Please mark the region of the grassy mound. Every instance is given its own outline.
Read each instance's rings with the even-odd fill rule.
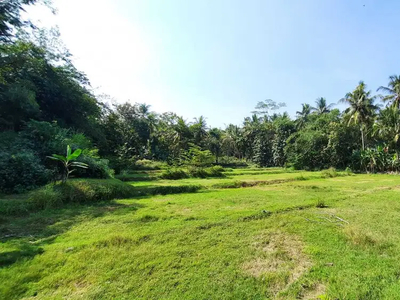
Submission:
[[[176,180],[183,179],[191,177],[196,178],[208,178],[221,177],[225,177],[224,173],[225,169],[223,167],[219,166],[214,166],[212,167],[206,168],[196,167],[192,167],[187,170],[185,169],[175,168],[171,168],[164,171],[160,176],[160,178],[165,179]]]
[[[43,209],[60,206],[60,205],[70,203],[86,203],[103,201],[131,197],[135,192],[135,188],[132,186],[115,179],[104,180],[88,179],[81,179],[77,180],[72,180],[64,184],[48,185],[31,193],[28,200],[33,207]]]
[[[78,179],[71,180],[64,184],[50,184],[43,187],[23,196],[16,198],[4,199],[0,200],[0,214],[9,215],[14,215],[28,213],[34,211],[52,208],[61,207],[66,204],[82,204],[93,203],[118,199],[130,198],[157,195],[188,193],[193,193],[199,191],[202,187],[198,185],[164,186],[146,187],[136,187],[128,184],[116,179],[98,180],[100,179]]]

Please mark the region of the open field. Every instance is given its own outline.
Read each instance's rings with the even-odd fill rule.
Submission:
[[[196,193],[185,194],[146,196],[89,205],[68,206],[58,209],[41,211],[21,216],[0,216],[0,299],[323,299],[396,299],[400,293],[400,177],[393,175],[359,175],[322,178],[320,172],[290,172],[280,169],[253,170],[239,169],[227,173],[225,178],[139,181],[128,183],[141,188],[174,185],[201,185],[202,189]],[[246,182],[242,188],[232,188],[235,182]]]

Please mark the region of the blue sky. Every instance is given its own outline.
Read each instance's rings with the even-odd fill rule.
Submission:
[[[141,0],[59,0],[55,3],[59,13],[54,17],[38,7],[29,11],[30,17],[40,19],[42,26],[58,25],[65,43],[74,55],[77,67],[88,75],[96,92],[109,94],[117,101],[146,102],[157,112],[173,111],[189,120],[204,114],[210,126],[224,127],[228,123],[240,124],[245,116],[249,116],[257,102],[266,99],[287,103],[286,109],[293,117],[303,102],[313,104],[317,97],[326,97],[328,101],[335,103],[363,79],[374,93],[379,85],[386,85],[388,76],[400,73],[400,62],[397,55],[400,44],[398,17],[400,10],[400,1],[356,0],[246,0]]]

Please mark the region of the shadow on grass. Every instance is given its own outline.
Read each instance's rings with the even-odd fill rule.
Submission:
[[[67,231],[73,226],[82,222],[86,222],[96,218],[103,217],[109,214],[118,214],[123,215],[145,206],[135,201],[129,204],[122,204],[115,201],[108,201],[89,205],[69,205],[59,209],[51,209],[35,212],[20,216],[2,216],[0,224],[0,244],[6,247],[3,249],[11,249],[0,253],[0,268],[8,267],[19,261],[27,259],[31,259],[44,252],[43,247],[52,243],[58,236]]]

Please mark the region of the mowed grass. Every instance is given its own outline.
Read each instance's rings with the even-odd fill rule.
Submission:
[[[71,206],[60,209],[43,211],[20,217],[0,216],[0,299],[319,299],[397,299],[400,291],[400,177],[393,175],[359,175],[322,179],[319,173],[287,173],[275,169],[263,174],[236,175],[232,178],[214,179],[192,179],[173,181],[174,184],[196,183],[208,187],[197,193],[146,197],[113,201],[90,206]],[[214,186],[238,176],[244,181],[273,181],[269,184],[237,189],[221,189]],[[168,181],[152,181],[152,185],[172,183]]]

